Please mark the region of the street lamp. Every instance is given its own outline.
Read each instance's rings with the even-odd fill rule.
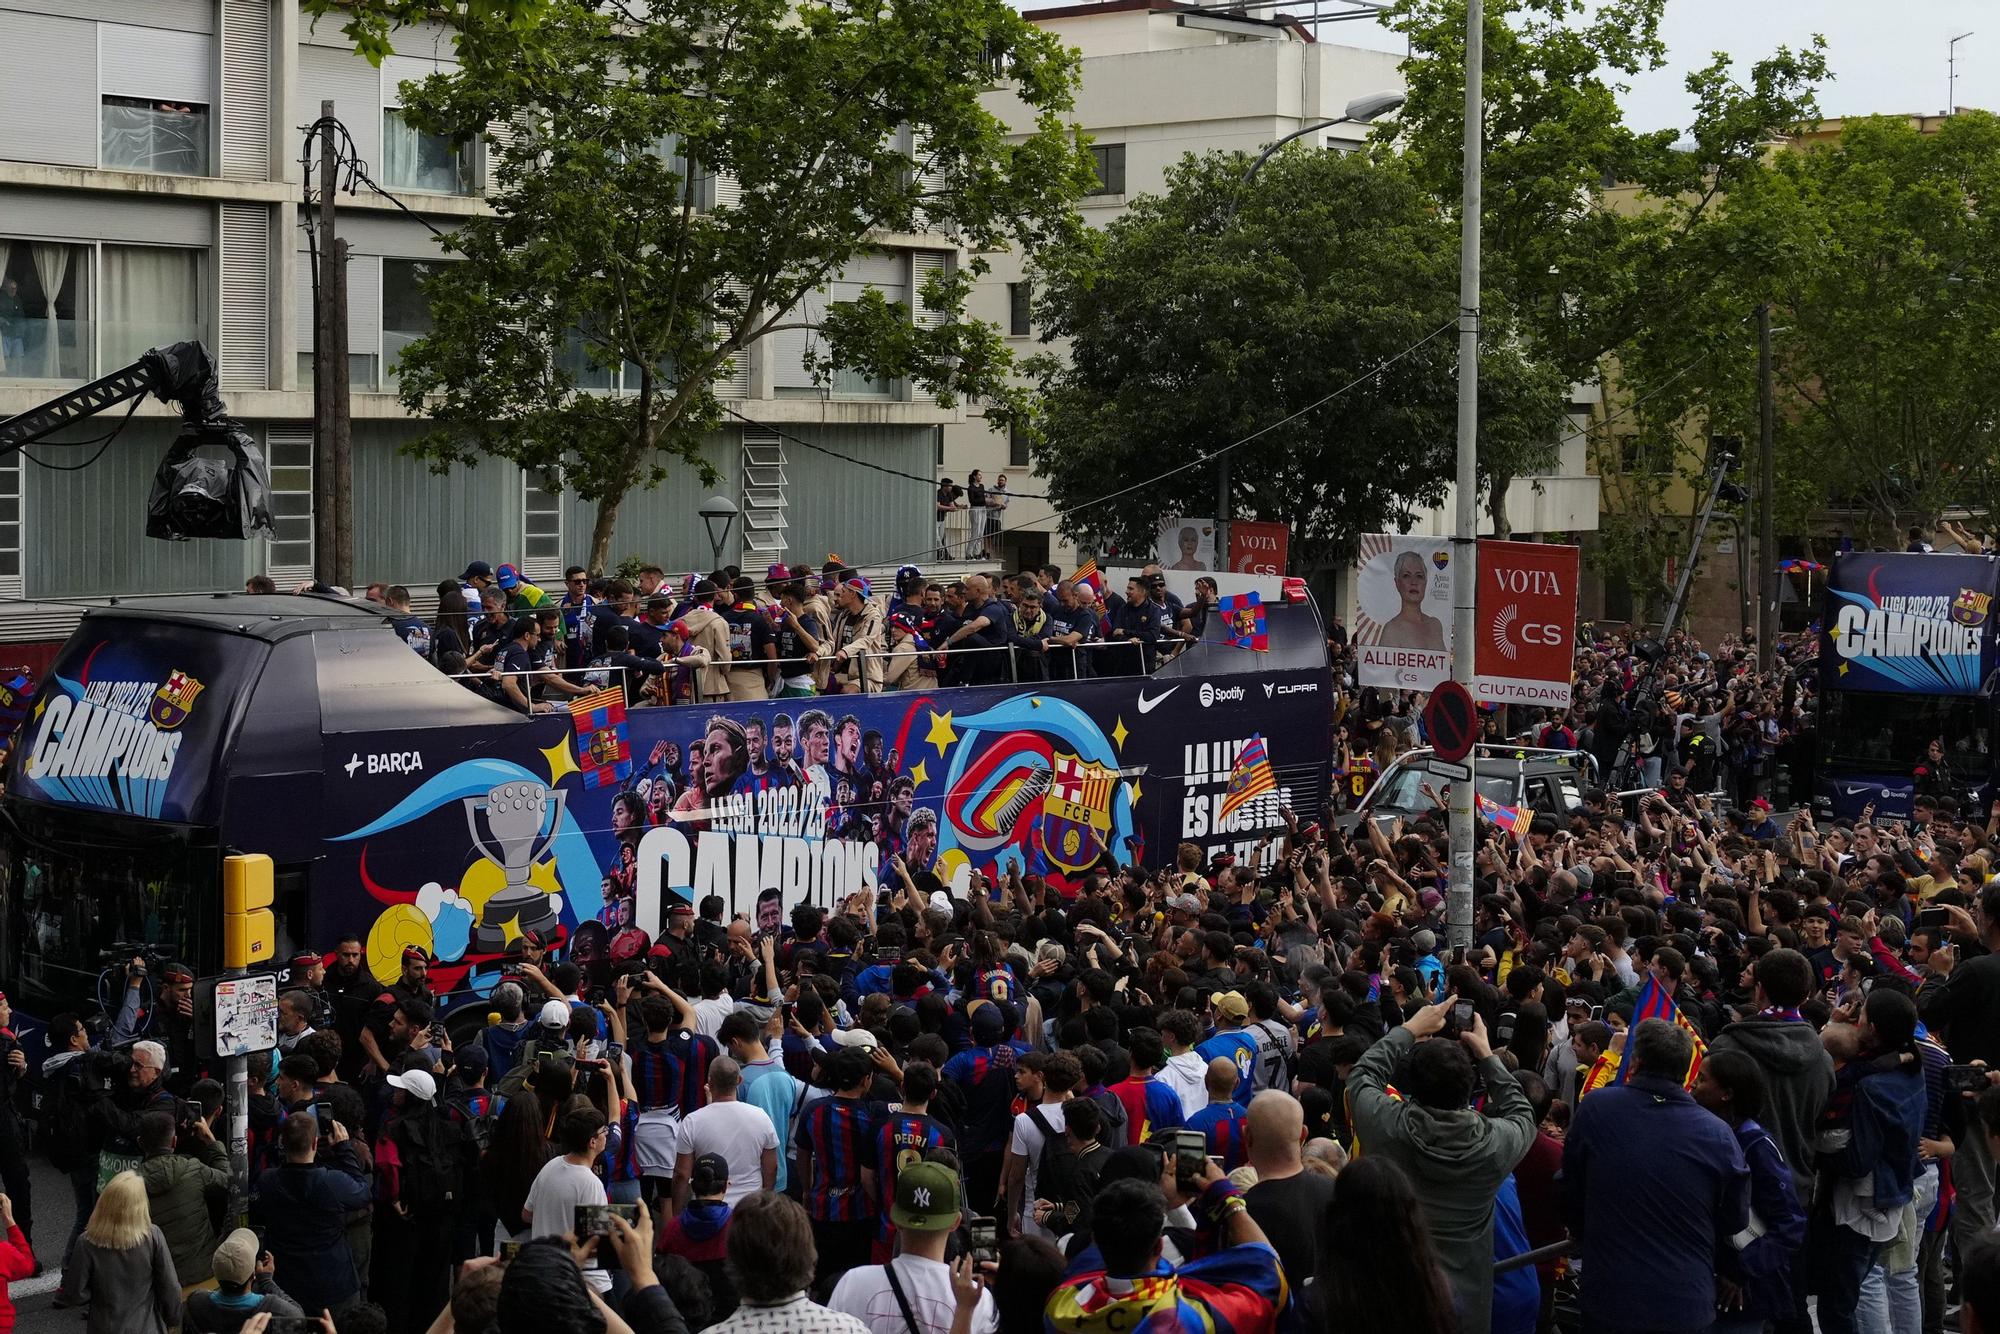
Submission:
[[[698,511],[708,529],[713,553],[713,568],[720,569],[723,563],[722,553],[731,527],[739,512],[738,507],[726,497],[719,495],[712,495],[700,504]]]
[[[1237,199],[1232,199],[1228,216],[1233,220],[1242,189],[1248,186],[1261,166],[1278,150],[1288,143],[1307,134],[1346,123],[1367,124],[1399,108],[1405,103],[1405,94],[1393,91],[1383,91],[1358,97],[1349,101],[1341,117],[1308,125],[1282,136],[1267,146],[1249,166],[1240,180]]]

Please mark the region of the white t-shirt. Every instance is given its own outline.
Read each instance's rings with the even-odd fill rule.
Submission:
[[[912,1334],[888,1282],[885,1266],[873,1265],[850,1270],[842,1276],[828,1300],[828,1309],[854,1316],[874,1334]],[[943,1262],[905,1254],[893,1260],[897,1279],[919,1325],[915,1334],[948,1334],[957,1307],[949,1267]],[[972,1334],[993,1334],[998,1328],[997,1308],[991,1291],[982,1291],[971,1327]]]
[[[715,1039],[721,1024],[727,1016],[735,1010],[737,1003],[732,997],[726,995],[719,998],[707,998],[694,1001],[691,1007],[696,1016],[696,1030],[705,1036]]]
[[[558,1237],[574,1232],[576,1205],[603,1205],[608,1201],[603,1184],[589,1168],[573,1164],[563,1157],[557,1157],[546,1164],[537,1176],[526,1199],[524,1211],[530,1214],[530,1238]],[[592,1268],[583,1270],[584,1278],[601,1292],[608,1292],[612,1286],[609,1270]]]
[[[1016,1116],[1008,1151],[1026,1158],[1026,1167],[1021,1219],[1022,1233],[1053,1240],[1055,1236],[1034,1221],[1033,1204],[1036,1198],[1039,1161],[1045,1142],[1045,1136],[1026,1111]],[[1066,1127],[1063,1104],[1042,1103],[1035,1109],[1053,1134],[1061,1135]]]
[[[720,1153],[730,1165],[730,1178],[725,1200],[732,1208],[745,1197],[763,1188],[762,1153],[778,1147],[777,1135],[771,1119],[762,1108],[732,1100],[708,1104],[683,1118],[678,1129],[677,1154],[697,1156],[708,1153]]]

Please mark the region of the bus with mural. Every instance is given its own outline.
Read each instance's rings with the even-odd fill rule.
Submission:
[[[484,1021],[484,997],[521,932],[547,931],[582,958],[660,931],[670,905],[719,895],[726,910],[770,925],[803,902],[829,908],[890,878],[891,855],[960,895],[1014,863],[1070,892],[1100,863],[1170,864],[1178,843],[1245,851],[1284,805],[1317,812],[1329,781],[1331,680],[1319,614],[1309,600],[1261,599],[1262,636],[1238,635],[1234,617],[1209,616],[1205,636],[1147,676],[626,709],[620,691],[586,709],[522,716],[448,679],[400,640],[383,608],[356,599],[312,595],[156,597],[90,611],[55,659],[18,731],[0,799],[0,987],[28,1015],[89,1008],[114,946],[140,940],[205,976],[220,972],[224,857],[263,852],[275,863],[276,959],[358,935],[376,977],[394,978],[405,946],[433,956],[431,980],[459,1025]],[[1220,807],[1237,754],[1261,734],[1279,787],[1221,822]]]
[[[1823,816],[1853,818],[1868,808],[1883,818],[1908,819],[1923,771],[1939,770],[1928,785],[1963,802],[1990,800],[1995,788],[1996,631],[1994,597],[2000,590],[2000,558],[1975,554],[1851,552],[1834,559],[1822,598],[1815,807]],[[1941,757],[1929,756],[1930,742],[1941,742]]]

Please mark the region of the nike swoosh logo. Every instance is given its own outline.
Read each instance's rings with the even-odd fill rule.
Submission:
[[[1165,700],[1178,689],[1178,685],[1167,689],[1158,696],[1148,699],[1142,689],[1139,694],[1137,706],[1141,715],[1146,714]]]

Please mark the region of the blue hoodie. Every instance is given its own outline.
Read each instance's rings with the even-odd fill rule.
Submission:
[[[1743,1306],[1728,1313],[1733,1318],[1785,1318],[1792,1312],[1792,1274],[1794,1257],[1806,1236],[1807,1218],[1799,1203],[1791,1170],[1772,1134],[1752,1118],[1735,1126],[1735,1135],[1750,1171],[1752,1227],[1761,1226],[1764,1233],[1740,1247],[1732,1242],[1717,1247],[1716,1273],[1736,1284],[1741,1291]]]

